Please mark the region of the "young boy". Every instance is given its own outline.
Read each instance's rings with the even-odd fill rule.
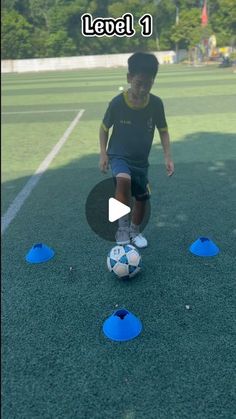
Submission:
[[[122,245],[131,243],[140,248],[147,247],[147,240],[140,232],[140,225],[144,219],[146,203],[150,196],[148,184],[148,159],[154,135],[155,127],[158,129],[164,153],[168,177],[174,173],[174,166],[170,152],[170,142],[163,104],[160,98],[150,93],[156,75],[158,71],[158,61],[153,54],[136,52],[128,60],[128,69],[127,80],[130,85],[129,89],[112,99],[105,114],[100,130],[100,171],[106,173],[110,164],[116,187],[115,198],[126,205],[130,206],[131,195],[135,198],[130,225],[129,214],[119,219],[119,227],[116,234],[116,243]],[[109,129],[113,126],[112,134],[109,139]]]

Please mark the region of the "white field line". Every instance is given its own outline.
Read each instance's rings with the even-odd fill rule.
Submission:
[[[43,161],[40,165],[36,171],[27,182],[23,188],[16,197],[6,212],[2,217],[1,230],[1,234],[3,234],[9,225],[13,220],[29,195],[40,179],[43,174],[47,169],[66,141],[79,121],[83,114],[85,110],[81,109],[78,113],[74,120],[73,120],[60,139]]]
[[[2,115],[19,114],[30,114],[47,113],[52,113],[63,112],[78,111],[78,109],[59,109],[57,110],[46,110],[28,111],[18,111],[2,112]]]

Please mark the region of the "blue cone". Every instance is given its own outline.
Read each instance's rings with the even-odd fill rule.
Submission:
[[[210,256],[214,256],[218,254],[220,250],[219,249],[214,243],[213,241],[206,237],[201,237],[195,241],[190,247],[189,250],[194,254],[198,256],[206,257]]]
[[[112,314],[103,324],[103,331],[106,336],[110,339],[116,341],[127,341],[133,339],[139,335],[142,329],[142,324],[140,320],[134,315],[125,309],[119,309]]]
[[[26,261],[30,263],[38,263],[45,262],[49,260],[53,257],[55,253],[53,249],[50,248],[46,245],[42,243],[38,243],[33,246],[27,254],[26,257]]]

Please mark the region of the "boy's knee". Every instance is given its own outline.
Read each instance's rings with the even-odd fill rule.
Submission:
[[[135,197],[136,201],[141,202],[142,202],[146,201],[150,199],[150,195],[149,191],[144,192],[146,193],[141,194],[137,194]]]
[[[116,188],[120,188],[124,189],[124,188],[126,189],[131,187],[131,179],[130,175],[125,173],[121,173],[116,176],[115,179]]]
[[[150,199],[151,195],[151,191],[150,190],[149,185],[147,185],[146,190],[143,191],[143,193],[136,193],[135,197],[136,201],[141,201],[139,202],[146,201],[149,199]]]
[[[131,176],[127,173],[118,173],[116,176],[117,179],[126,179],[131,180]]]
[[[124,195],[129,195],[131,191],[131,177],[127,174],[123,173],[127,176],[123,176],[123,174],[118,175],[115,178],[116,193]]]

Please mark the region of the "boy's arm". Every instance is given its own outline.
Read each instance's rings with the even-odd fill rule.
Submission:
[[[168,176],[172,176],[174,172],[174,164],[171,157],[170,146],[170,140],[169,133],[167,129],[163,130],[160,129],[159,132],[160,137],[163,150],[164,154],[167,172]]]
[[[99,132],[100,150],[100,159],[99,164],[100,170],[104,173],[106,173],[108,169],[108,165],[109,161],[108,156],[106,151],[109,134],[109,130],[107,128],[105,131],[105,128],[103,124],[101,124]]]

